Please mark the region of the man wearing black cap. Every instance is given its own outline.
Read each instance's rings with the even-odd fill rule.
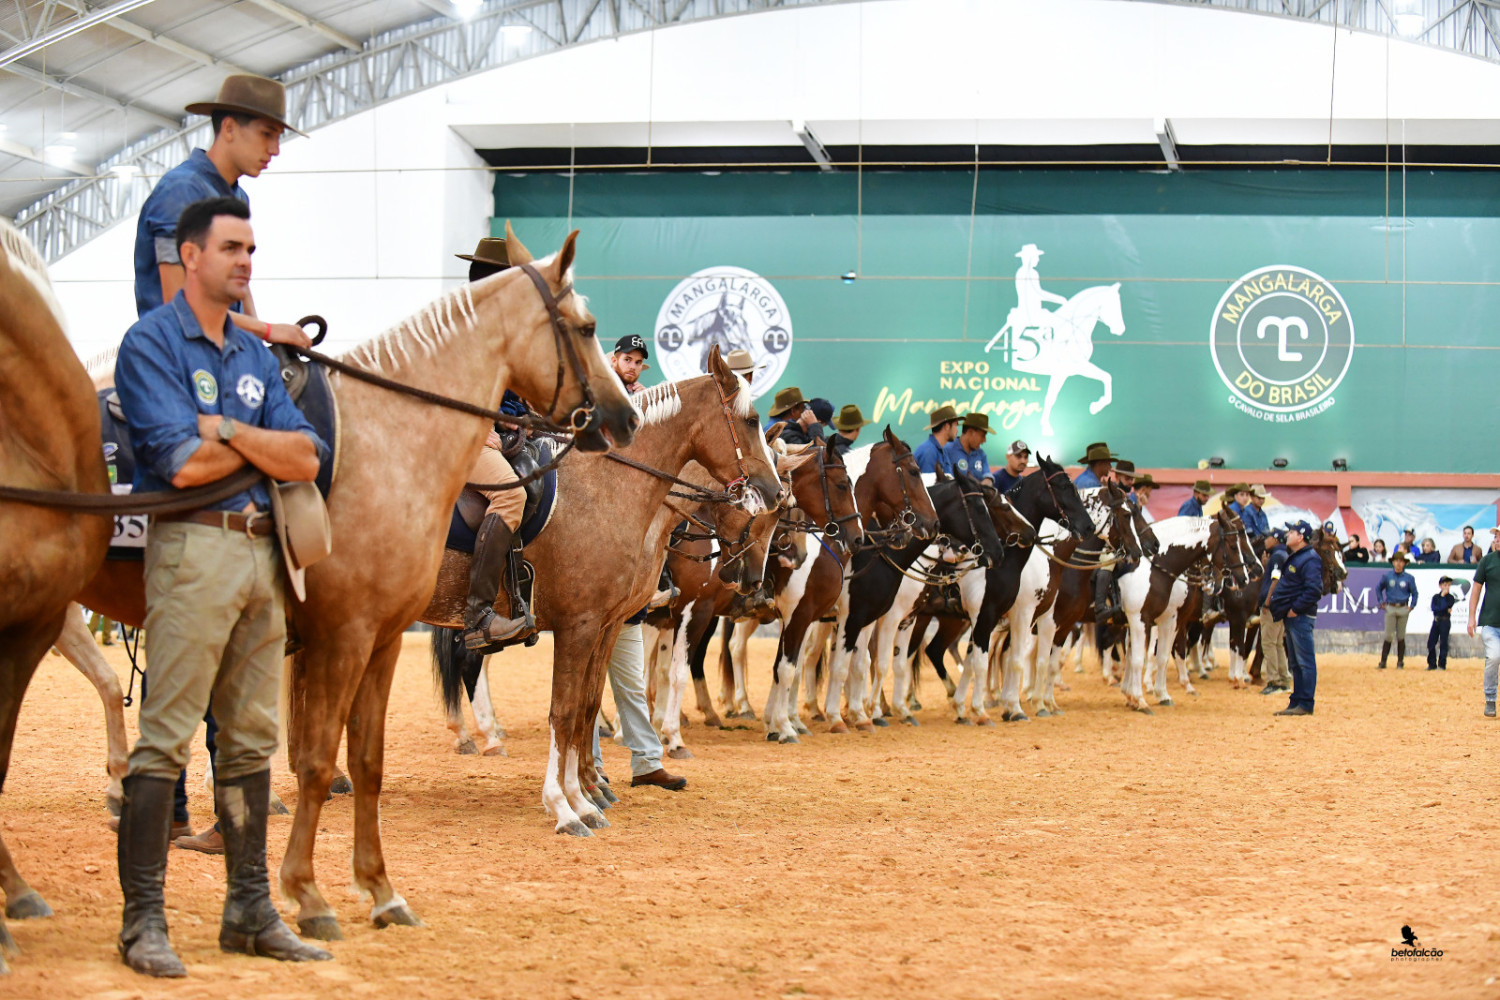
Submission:
[[[1451,624],[1451,610],[1457,602],[1457,597],[1449,592],[1453,581],[1450,576],[1444,575],[1439,578],[1439,592],[1432,597],[1431,604],[1433,622],[1429,632],[1427,651],[1428,670],[1446,670]]]
[[[1286,544],[1290,555],[1268,601],[1273,620],[1283,622],[1285,627],[1285,645],[1293,686],[1289,707],[1274,714],[1289,716],[1309,716],[1314,714],[1317,672],[1314,643],[1317,607],[1322,595],[1322,564],[1316,550],[1309,543],[1313,529],[1303,520],[1286,526]]]
[[[1031,454],[1029,446],[1025,441],[1018,439],[1011,442],[1006,457],[1006,464],[995,476],[996,487],[1002,492],[1007,492],[1025,476]]]
[[[644,391],[645,387],[639,380],[644,370],[650,367],[646,362],[649,355],[645,342],[639,335],[630,334],[620,338],[609,356],[610,365],[619,377],[627,393],[632,394]]]

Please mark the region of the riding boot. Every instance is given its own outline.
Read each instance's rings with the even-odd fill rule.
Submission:
[[[215,788],[216,810],[220,818],[224,842],[228,882],[219,940],[221,951],[273,958],[284,961],[312,961],[331,960],[333,956],[323,949],[304,943],[286,926],[271,901],[266,858],[266,837],[270,790],[270,770],[238,778],[217,780]]]
[[[135,774],[123,779],[123,794],[117,848],[119,878],[124,900],[122,928],[116,945],[124,963],[136,972],[156,977],[181,978],[188,973],[168,941],[164,902],[164,888],[173,805],[173,779]]]
[[[1378,665],[1378,669],[1387,669],[1387,664],[1388,656],[1391,646],[1390,641],[1385,641],[1382,645],[1380,660]]]
[[[474,650],[483,649],[493,643],[511,639],[528,630],[534,630],[534,620],[518,594],[511,595],[522,616],[515,618],[504,618],[495,613],[494,604],[500,590],[502,577],[509,565],[513,533],[500,515],[491,513],[485,516],[479,529],[471,563],[470,584],[466,605],[464,641],[467,648]]]
[[[1404,670],[1404,660],[1406,643],[1404,639],[1397,639],[1397,662],[1396,669],[1400,670]]]

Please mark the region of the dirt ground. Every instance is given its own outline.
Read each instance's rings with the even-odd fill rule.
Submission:
[[[167,881],[172,933],[191,978],[168,984],[125,971],[113,952],[121,905],[103,797],[104,738],[98,699],[83,677],[55,655],[43,661],[23,709],[0,824],[22,871],[57,911],[54,919],[9,923],[22,949],[0,997],[325,998],[809,996],[994,997],[1496,996],[1500,956],[1496,799],[1500,794],[1500,726],[1481,719],[1481,662],[1457,660],[1446,673],[1375,671],[1366,657],[1324,657],[1315,718],[1272,718],[1285,699],[1229,690],[1224,669],[1152,717],[1129,713],[1095,673],[1066,675],[1065,716],[985,729],[955,726],[929,673],[920,728],[807,738],[801,746],[768,745],[754,728],[684,733],[697,759],[668,763],[691,780],[682,794],[624,787],[608,828],[589,840],[556,836],[540,802],[550,645],[511,655],[494,671],[510,757],[457,757],[432,692],[424,636],[409,635],[392,699],[382,824],[388,870],[427,928],[375,930],[348,877],[353,802],[344,796],[326,806],[316,855],[321,884],[345,927],[335,962],[293,967],[218,952],[222,860],[174,850]],[[1405,924],[1440,961],[1392,961]],[[771,644],[755,640],[753,697],[763,705]],[[605,759],[618,787],[628,784],[628,752],[609,744]],[[195,823],[209,816],[198,758],[190,771]],[[272,818],[273,876],[291,820]],[[276,786],[290,806],[296,789],[279,767]],[[124,676],[123,652],[105,651]]]

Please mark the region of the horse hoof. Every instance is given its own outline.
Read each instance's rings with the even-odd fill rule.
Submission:
[[[784,745],[787,744],[800,744],[800,740],[796,734],[789,734],[780,738],[779,742]]]
[[[508,757],[508,751],[502,744],[495,744],[486,747],[482,752],[482,756],[489,757]]]
[[[999,707],[1000,703],[998,699],[987,697],[984,701],[984,707],[988,709]]]
[[[693,759],[694,755],[689,749],[684,746],[674,748],[668,751],[668,757],[676,760]]]
[[[331,915],[326,915],[297,920],[300,937],[324,941],[342,941],[343,937],[337,918]]]
[[[848,726],[841,720],[831,725],[828,731],[831,734],[847,734],[849,730]]]
[[[1172,707],[1174,703],[1170,696],[1159,700],[1157,704],[1163,707]]]
[[[392,926],[424,927],[425,925],[410,909],[407,905],[403,904],[384,911],[372,919],[376,928],[381,929]]]
[[[995,724],[989,717],[983,717],[975,720],[975,725],[984,728],[995,728]]]
[[[611,805],[598,788],[587,789],[585,794],[598,810],[603,811],[609,809]]]
[[[826,716],[823,712],[819,711],[813,713],[811,717],[814,722],[824,722],[828,720]]]
[[[600,812],[583,814],[580,818],[583,824],[591,830],[600,830],[609,828],[610,824],[608,820]]]
[[[559,834],[565,834],[576,837],[592,837],[592,832],[584,823],[579,820],[571,820],[559,825],[556,831]]]
[[[920,727],[919,721],[910,716],[904,716],[899,719],[901,724],[913,727]]]
[[[1002,716],[1003,721],[1011,722],[1030,721],[1027,715],[1021,711],[1012,711]]]
[[[1050,717],[1052,713],[1047,708],[1040,708],[1035,713],[1035,717],[1040,718],[1045,718]]]
[[[1135,708],[1134,710],[1139,713],[1145,715],[1154,715],[1154,713],[1150,707],[1143,705]]]
[[[106,801],[106,807],[112,817],[119,818],[122,810],[122,798],[118,796],[107,796]]]
[[[792,724],[793,728],[798,735],[810,735],[810,729],[798,720],[793,720]]]
[[[456,743],[456,752],[460,755],[478,755],[478,749],[476,744],[473,739],[466,739]]]
[[[716,716],[705,716],[703,724],[705,728],[721,730],[726,728],[723,720]]]
[[[330,793],[337,795],[349,794],[354,791],[352,783],[348,777],[343,774],[338,774],[330,785]]]
[[[1053,716],[1061,716],[1065,714],[1063,710],[1054,706],[1049,710]]]
[[[290,815],[290,811],[287,806],[283,803],[279,796],[272,791],[269,804],[269,812],[273,815]]]
[[[860,722],[855,724],[855,729],[860,732],[869,733],[875,732],[875,725],[871,722]]]
[[[766,735],[766,742],[777,742],[779,739],[779,734],[775,731],[768,731]]]
[[[914,698],[909,701],[912,712],[921,711],[923,707],[920,702]]]
[[[872,719],[872,722],[874,726],[882,728],[888,728],[890,724],[884,717]]]
[[[612,791],[607,782],[599,785],[599,790],[605,801],[611,805],[615,804],[619,802],[619,797]]]
[[[973,721],[965,717],[961,716],[956,718],[955,719],[955,723],[959,725],[973,725]]]
[[[32,890],[9,902],[5,909],[5,916],[10,919],[20,920],[25,919],[37,919],[50,917],[54,915],[52,909],[36,891]]]

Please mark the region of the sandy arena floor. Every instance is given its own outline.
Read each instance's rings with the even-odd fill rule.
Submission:
[[[697,759],[669,764],[691,779],[685,793],[623,788],[608,829],[588,840],[555,836],[540,803],[550,644],[508,658],[500,673],[509,758],[457,757],[432,692],[424,637],[409,636],[393,695],[382,822],[388,870],[427,928],[375,931],[349,885],[352,803],[344,796],[325,808],[317,861],[322,885],[346,930],[332,963],[295,967],[219,953],[216,944],[223,861],[174,850],[167,884],[173,938],[191,973],[185,982],[152,982],[123,969],[113,951],[120,910],[113,839],[102,803],[104,740],[99,703],[85,679],[55,655],[43,661],[22,712],[0,823],[22,870],[58,913],[54,919],[9,924],[23,950],[0,996],[22,998],[328,998],[808,996],[993,997],[1496,996],[1500,961],[1496,799],[1500,794],[1500,726],[1481,719],[1480,661],[1455,661],[1446,673],[1376,671],[1361,657],[1325,657],[1315,718],[1271,718],[1284,701],[1229,690],[1223,671],[1151,718],[1129,713],[1095,675],[1067,675],[1066,716],[984,730],[952,725],[929,673],[921,729],[810,738],[795,748],[765,744],[760,729],[685,732]],[[1436,962],[1392,961],[1403,924],[1444,955]],[[754,697],[763,704],[770,643],[755,642]],[[201,825],[211,805],[195,758],[192,775],[194,821]],[[627,751],[609,745],[605,759],[618,787],[628,783]],[[273,877],[291,820],[272,817]],[[278,767],[277,790],[292,805],[295,786]],[[123,652],[106,650],[123,675]]]

